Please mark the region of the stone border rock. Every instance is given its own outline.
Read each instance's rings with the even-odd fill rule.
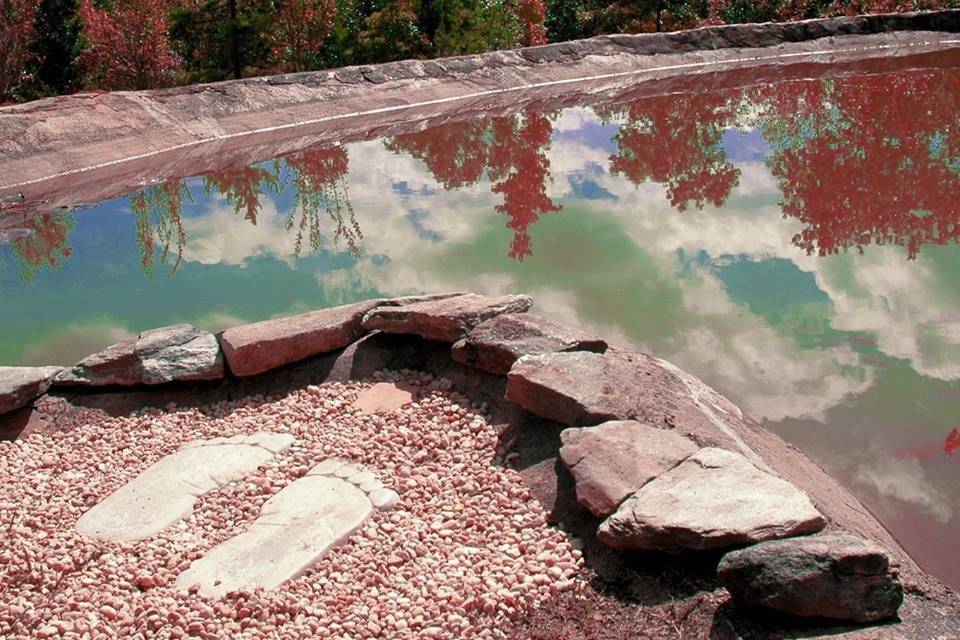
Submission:
[[[597,531],[597,540],[613,549],[657,550],[672,553],[713,549],[734,550],[720,567],[744,567],[747,577],[728,580],[736,599],[797,615],[822,615],[859,622],[883,620],[896,614],[901,591],[896,563],[881,546],[866,543],[837,527],[808,543],[796,537],[818,532],[830,524],[804,492],[770,468],[736,432],[757,428],[733,404],[692,376],[663,361],[641,353],[613,347],[592,335],[532,316],[523,316],[534,303],[528,295],[485,296],[467,292],[373,300],[230,328],[218,338],[188,325],[151,330],[88,357],[62,374],[55,368],[0,368],[0,398],[16,398],[3,407],[22,408],[53,387],[178,384],[255,375],[357,344],[375,334],[407,334],[442,343],[454,359],[483,371],[507,369],[505,398],[536,415],[576,427],[563,432],[559,456],[575,478],[577,501],[604,520]],[[805,582],[849,591],[842,607],[828,607],[804,590]],[[784,569],[777,553],[763,554],[764,544],[794,551],[806,574]],[[757,591],[782,589],[784,598],[760,598]],[[877,567],[862,580],[862,563]],[[758,544],[756,553],[735,550]]]
[[[0,108],[0,199],[24,192],[26,201],[40,197],[32,183],[67,176],[78,183],[93,179],[92,172],[110,169],[113,182],[130,178],[131,165],[164,154],[178,153],[178,165],[205,153],[230,156],[241,146],[272,141],[273,156],[291,152],[305,145],[291,142],[290,137],[313,135],[327,123],[339,134],[354,128],[345,121],[360,118],[366,131],[398,123],[398,119],[423,118],[475,110],[479,104],[518,103],[518,93],[558,96],[589,80],[591,92],[635,79],[631,74],[646,72],[645,79],[716,71],[716,64],[770,65],[783,53],[783,64],[796,64],[798,55],[828,55],[832,60],[873,50],[875,56],[907,44],[936,47],[939,35],[960,32],[960,10],[831,18],[789,23],[725,25],[671,33],[604,36],[523,49],[426,61],[406,61],[148,91],[72,95]],[[154,166],[140,164],[139,171],[159,175]]]

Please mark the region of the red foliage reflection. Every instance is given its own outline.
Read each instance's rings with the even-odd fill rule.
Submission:
[[[783,213],[804,222],[805,229],[793,239],[796,244],[808,252],[826,256],[852,247],[860,250],[868,244],[895,244],[907,247],[910,260],[916,257],[923,243],[944,244],[960,238],[960,146],[960,72],[941,70],[854,77],[834,82],[785,83],[755,90],[753,99],[766,104],[772,113],[761,129],[774,151],[768,163],[780,183]]]
[[[624,113],[628,119],[617,134],[618,151],[610,157],[610,171],[615,175],[622,175],[637,186],[649,180],[665,185],[671,205],[684,212],[691,202],[699,209],[708,203],[717,207],[722,206],[739,180],[740,171],[728,161],[721,142],[724,129],[735,125],[737,96],[723,92],[677,96],[671,95],[654,97],[633,102],[620,109],[598,109],[599,113],[607,117]]]
[[[261,206],[260,201],[264,185],[276,190],[278,180],[276,174],[260,166],[248,166],[244,167],[232,167],[204,176],[205,190],[209,194],[215,189],[234,205],[237,213],[243,212],[245,219],[256,225]]]
[[[12,241],[12,247],[19,260],[21,267],[20,276],[26,281],[32,280],[42,268],[58,269],[64,261],[72,255],[72,249],[69,245],[69,233],[75,225],[75,219],[69,211],[61,210],[33,217],[19,227],[29,233]]]
[[[960,430],[955,427],[948,435],[944,444],[944,451],[948,456],[952,456],[952,454],[960,448]]]
[[[322,214],[326,213],[334,225],[334,241],[344,240],[350,253],[359,256],[359,242],[363,236],[349,199],[346,178],[348,171],[348,154],[343,146],[328,148],[314,148],[286,157],[285,161],[293,172],[296,189],[294,205],[287,223],[287,230],[296,228],[295,254],[300,255],[305,235],[313,252],[323,248],[324,238],[321,229]]]
[[[509,257],[521,261],[532,254],[532,241],[529,230],[541,214],[561,211],[562,207],[554,203],[546,193],[550,163],[546,156],[552,132],[552,124],[545,115],[528,108],[520,117],[500,117],[469,123],[456,123],[438,126],[422,132],[397,136],[386,144],[394,152],[406,152],[423,161],[437,180],[446,188],[457,188],[477,183],[486,168],[494,193],[503,194],[503,203],[496,205],[495,209],[511,218],[507,225],[515,233],[508,253]]]

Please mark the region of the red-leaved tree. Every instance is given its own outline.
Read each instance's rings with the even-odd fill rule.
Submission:
[[[545,24],[546,14],[546,5],[544,0],[518,0],[517,7],[517,14],[523,29],[523,46],[533,46],[547,43],[547,36]]]
[[[333,31],[336,12],[336,0],[285,0],[273,23],[273,30],[271,41],[275,59],[285,64],[293,71],[301,71],[316,67],[314,63],[322,53],[328,37]]]
[[[34,20],[40,0],[0,0],[0,103],[10,99],[13,91],[24,79],[25,67],[30,55],[29,45],[34,31]]]
[[[125,90],[153,88],[173,84],[180,69],[180,60],[172,51],[168,36],[167,11],[169,7],[169,0],[114,0],[111,9],[100,9],[90,0],[81,0],[80,14],[84,24],[83,33],[88,45],[78,59],[86,74],[88,87]]]

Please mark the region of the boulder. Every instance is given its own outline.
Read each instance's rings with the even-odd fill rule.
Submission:
[[[462,295],[460,292],[452,292],[368,300],[357,303],[322,309],[293,316],[262,321],[228,329],[221,334],[221,343],[230,369],[237,376],[251,376],[314,356],[344,348],[369,333],[362,325],[364,315],[377,307],[396,307],[441,300]]]
[[[47,391],[56,376],[61,373],[63,369],[59,367],[26,367],[0,366],[0,414],[6,413],[22,408]]]
[[[760,470],[738,453],[707,446],[674,468],[647,483],[626,500],[598,529],[598,538],[609,546],[620,549],[641,549],[671,552],[724,548],[820,531],[827,523],[804,493],[785,480]]]
[[[55,383],[59,385],[84,386],[106,386],[110,385],[127,386],[160,384],[176,381],[200,381],[221,379],[224,375],[223,359],[217,339],[213,334],[196,328],[188,324],[181,324],[145,331],[133,338],[118,343],[88,357],[56,378]]]
[[[446,298],[397,306],[381,306],[370,311],[363,320],[363,327],[367,330],[378,330],[388,333],[415,334],[430,340],[454,343],[463,338],[478,325],[496,316],[511,313],[525,313],[532,305],[532,298],[524,295],[510,295],[491,297],[469,293]]]
[[[697,444],[676,432],[654,427],[635,421],[610,421],[596,427],[567,429],[561,433],[562,446],[559,455],[574,477],[578,502],[603,519],[613,513],[624,500],[651,480],[674,467],[699,449]]]
[[[231,372],[238,376],[251,376],[313,356],[343,348],[360,338],[366,333],[362,326],[362,321],[365,314],[382,303],[378,299],[348,305],[313,311],[293,316],[273,319],[227,329],[221,335],[222,348]]]
[[[453,360],[496,374],[506,374],[520,356],[569,351],[589,351],[603,353],[607,348],[607,343],[594,335],[533,315],[522,313],[502,315],[481,323],[463,339],[453,345],[452,354]]]
[[[895,617],[904,597],[896,566],[892,566],[886,550],[876,544],[854,535],[842,532],[831,533],[766,542],[726,554],[718,566],[719,579],[737,601],[805,617],[819,617],[863,623],[874,622]]]
[[[768,468],[766,463],[747,443],[744,436],[761,428],[747,417],[730,401],[695,377],[667,362],[639,352],[610,347],[603,354],[583,351],[524,356],[518,359],[508,374],[507,399],[535,414],[571,426],[592,426],[611,420],[634,420],[657,427],[665,427],[691,437],[703,446],[714,446],[739,451],[759,468]]]

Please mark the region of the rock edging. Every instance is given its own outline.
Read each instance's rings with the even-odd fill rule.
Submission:
[[[559,456],[573,474],[578,502],[604,520],[596,533],[599,541],[614,549],[646,549],[673,553],[754,545],[727,554],[720,566],[721,579],[736,599],[797,615],[816,615],[869,623],[895,615],[903,596],[896,571],[885,549],[841,532],[801,537],[824,529],[828,522],[804,492],[771,470],[741,439],[729,437],[735,427],[745,427],[745,418],[734,405],[703,385],[717,399],[708,410],[690,389],[690,380],[670,365],[648,355],[612,347],[590,335],[526,314],[534,300],[524,295],[490,297],[469,293],[444,294],[373,300],[230,328],[217,337],[186,324],[151,330],[92,355],[61,374],[59,368],[0,368],[0,400],[16,398],[3,406],[24,407],[52,386],[152,385],[254,375],[351,345],[375,332],[410,334],[450,344],[454,359],[479,368],[507,373],[506,399],[535,414],[574,427],[563,432]],[[845,593],[831,609],[804,585],[811,584]]]

